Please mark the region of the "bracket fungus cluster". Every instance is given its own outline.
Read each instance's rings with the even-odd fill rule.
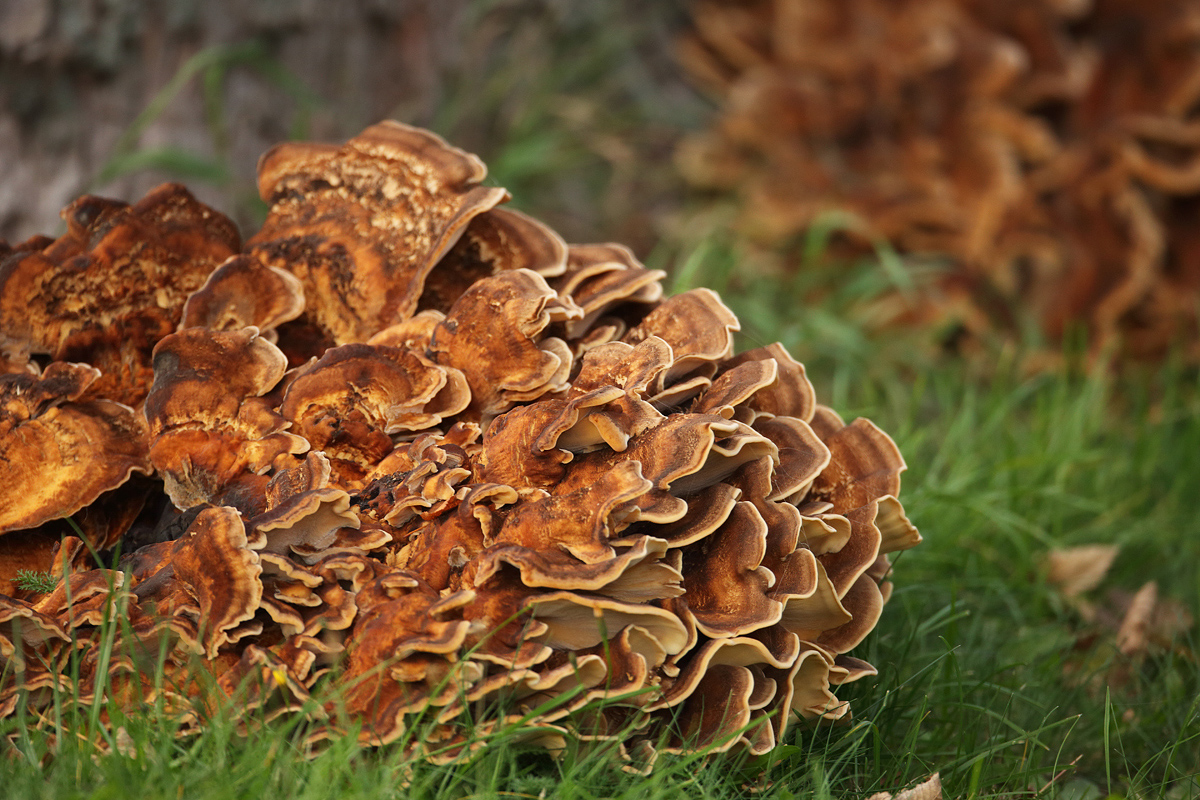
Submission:
[[[357,727],[365,744],[400,743],[439,761],[467,756],[487,732],[518,718],[535,742],[556,750],[569,741],[618,752],[632,770],[649,768],[657,751],[705,747],[765,752],[781,740],[791,717],[841,719],[849,710],[831,689],[876,671],[849,653],[875,625],[891,589],[889,555],[921,541],[897,500],[904,463],[891,438],[865,419],[847,423],[817,400],[803,368],[779,344],[733,354],[738,321],[713,292],[701,289],[664,299],[659,278],[618,245],[569,246],[536,220],[499,207],[508,194],[482,185],[484,164],[424,130],[383,122],[342,146],[292,143],[272,149],[261,161],[260,191],[271,209],[264,227],[243,245],[226,220],[176,186],[164,186],[133,207],[87,197],[67,209],[68,234],[6,248],[0,276],[5,373],[0,379],[0,579],[0,715],[48,703],[54,687],[76,690],[88,702],[96,685],[132,704],[165,694],[168,707],[187,709],[207,676],[251,711],[309,713],[312,743]],[[21,567],[59,575],[59,588],[41,595],[10,580]],[[165,652],[166,680],[156,685],[145,666]]]
[[[918,308],[910,304],[901,317],[924,320],[950,316],[972,333],[1013,325],[1012,310],[1032,316],[1052,341],[1073,325],[1086,325],[1097,349],[1119,340],[1130,356],[1161,355],[1169,346],[1200,342],[1200,250],[1194,221],[1200,204],[1200,11],[1192,0],[851,0],[698,0],[694,30],[680,48],[687,68],[722,99],[722,111],[711,130],[686,142],[679,163],[695,184],[736,194],[748,233],[776,243],[809,227],[823,211],[850,210],[866,224],[843,244],[860,251],[873,238],[886,238],[904,252],[948,258],[951,270]]]

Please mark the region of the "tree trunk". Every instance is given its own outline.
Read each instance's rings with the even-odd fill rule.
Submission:
[[[255,160],[272,144],[292,137],[340,141],[379,119],[392,118],[430,127],[488,160],[494,178],[514,192],[516,203],[558,227],[569,238],[621,237],[647,247],[653,236],[651,218],[674,202],[668,155],[680,122],[695,118],[700,103],[678,80],[670,55],[673,27],[682,16],[673,3],[566,3],[544,0],[91,0],[3,0],[0,10],[0,235],[14,243],[36,233],[58,234],[60,208],[86,191],[133,201],[163,180],[178,180],[250,231],[263,214],[254,187]]]

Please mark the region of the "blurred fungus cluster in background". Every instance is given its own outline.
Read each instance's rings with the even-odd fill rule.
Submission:
[[[972,335],[1016,329],[1022,318],[1032,320],[1053,348],[1073,326],[1084,328],[1095,350],[1118,345],[1131,357],[1158,357],[1185,340],[1191,359],[1200,356],[1200,237],[1200,7],[1187,0],[915,0],[703,0],[695,5],[695,30],[683,41],[682,62],[721,101],[721,111],[708,132],[691,135],[681,151],[680,167],[696,185],[732,194],[738,203],[740,231],[773,245],[809,229],[823,212],[849,211],[862,223],[848,228],[832,250],[835,259],[870,250],[872,240],[884,239],[903,254],[942,257],[947,268],[914,302],[897,305],[895,321],[928,325],[950,318]]]

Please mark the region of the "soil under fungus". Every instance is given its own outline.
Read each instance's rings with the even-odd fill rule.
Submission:
[[[661,749],[744,747],[761,754],[779,743],[792,717],[838,719],[850,712],[831,689],[876,671],[848,653],[871,631],[890,592],[888,554],[921,541],[896,499],[904,463],[891,438],[865,419],[847,423],[817,401],[803,369],[778,344],[734,355],[737,320],[714,293],[701,289],[663,300],[660,277],[618,245],[569,246],[537,221],[496,207],[508,194],[482,185],[483,163],[426,132],[389,121],[342,145],[286,144],[263,157],[259,190],[271,207],[265,227],[242,247],[227,221],[176,186],[161,187],[135,207],[87,197],[68,208],[69,234],[4,248],[0,280],[5,374],[0,379],[4,479],[0,532],[0,715],[47,705],[54,686],[93,702],[99,685],[131,704],[162,694],[169,708],[192,709],[206,677],[253,714],[307,711],[311,743],[357,726],[364,743],[403,745],[439,761],[469,756],[485,733],[522,717],[531,741],[554,750],[569,740],[617,752],[630,769],[648,769]],[[17,588],[15,572],[33,567],[61,577],[49,594]],[[118,615],[111,660],[99,635],[106,612]],[[156,687],[145,665],[165,651],[167,681]]]

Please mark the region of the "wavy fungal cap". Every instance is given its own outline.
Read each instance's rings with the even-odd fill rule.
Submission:
[[[557,751],[569,740],[617,752],[627,770],[650,770],[658,748],[769,751],[796,719],[845,719],[851,710],[832,690],[876,671],[848,653],[872,630],[891,591],[889,554],[921,541],[897,499],[904,462],[890,437],[865,419],[847,423],[819,402],[803,368],[778,344],[734,354],[735,315],[708,289],[664,299],[660,278],[620,245],[568,245],[538,221],[498,207],[508,193],[483,186],[484,164],[425,131],[387,121],[342,145],[284,144],[263,156],[259,183],[271,211],[262,229],[242,246],[225,217],[168,185],[133,207],[89,197],[68,208],[69,234],[8,247],[0,269],[0,309],[28,309],[23,324],[4,326],[5,375],[0,376],[0,507],[0,714],[13,714],[23,691],[67,684],[62,658],[79,658],[82,686],[111,685],[121,698],[167,692],[166,708],[186,710],[205,679],[272,715],[314,708],[309,694],[339,697],[311,722],[313,743],[358,724],[364,743],[404,745],[438,762],[469,757],[479,746],[478,731],[521,717],[531,741]],[[125,611],[105,683],[94,681],[103,611],[115,599]],[[49,595],[15,588],[15,571],[31,567],[66,576]],[[169,655],[160,689],[138,667],[134,654],[164,646]],[[72,286],[85,292],[69,312],[60,300]]]

